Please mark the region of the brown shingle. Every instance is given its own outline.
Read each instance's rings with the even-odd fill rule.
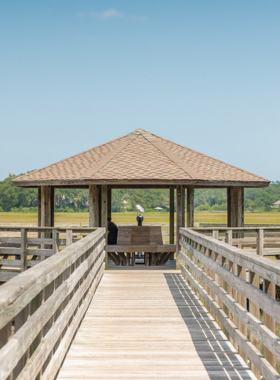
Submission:
[[[94,182],[107,183],[119,181],[148,181],[169,183],[173,181],[188,182],[210,182],[214,183],[235,182],[255,182],[261,185],[267,185],[269,181],[261,177],[225,163],[155,135],[142,129],[137,129],[131,133],[81,153],[15,179],[14,183],[21,186],[34,185],[40,183],[57,184],[67,180],[68,184]]]

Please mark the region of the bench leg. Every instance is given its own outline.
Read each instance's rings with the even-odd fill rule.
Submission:
[[[154,256],[154,261],[153,265],[155,266],[158,265],[158,262],[161,256],[161,255],[160,251],[159,253],[155,253]]]
[[[135,266],[135,252],[133,252],[132,255],[131,266]]]
[[[144,262],[145,266],[148,266],[148,253],[144,253]]]
[[[127,261],[126,265],[129,266],[130,264],[130,258],[131,254],[130,253],[126,253]]]
[[[119,253],[120,263],[120,265],[125,266],[127,261],[126,257],[124,253]]]

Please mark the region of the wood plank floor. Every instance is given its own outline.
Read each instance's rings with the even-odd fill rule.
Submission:
[[[106,271],[77,334],[73,342],[58,376],[59,380],[74,379],[146,379],[184,379],[188,380],[197,379],[256,379],[226,338],[221,330],[199,300],[190,289],[178,271],[163,271]]]

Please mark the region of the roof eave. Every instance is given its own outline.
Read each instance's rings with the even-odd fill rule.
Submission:
[[[211,180],[189,179],[185,180],[185,179],[180,180],[176,179],[167,180],[157,179],[149,180],[151,179],[116,179],[118,180],[112,179],[100,180],[84,179],[62,180],[48,180],[26,181],[18,181],[16,178],[12,183],[17,187],[28,187],[49,186],[60,187],[67,186],[94,185],[140,185],[180,185],[200,187],[223,187],[236,186],[257,188],[258,187],[265,187],[269,186],[270,182],[269,180],[253,181],[223,181]]]

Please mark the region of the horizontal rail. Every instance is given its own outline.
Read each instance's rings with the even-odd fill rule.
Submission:
[[[245,251],[235,247],[231,246],[227,243],[221,242],[216,239],[200,234],[198,232],[187,229],[180,229],[181,236],[188,238],[195,239],[195,242],[213,251],[236,264],[246,268],[247,269],[274,283],[280,287],[280,263],[275,262],[265,258],[256,256],[254,253]]]
[[[42,378],[54,379],[67,351],[73,337],[95,291],[104,271],[104,265],[106,237],[105,228],[100,228],[77,242],[70,245],[62,251],[19,275],[0,287],[0,334],[7,339],[1,339],[0,362],[0,380],[5,380],[12,374],[14,379],[35,379],[38,375]],[[15,333],[11,336],[11,323],[15,324]]]
[[[6,282],[17,274],[26,270],[32,266],[38,264],[43,260],[59,252],[60,247],[64,247],[69,245],[96,230],[96,228],[70,228],[40,227],[2,227],[0,229],[0,233],[8,232],[17,235],[15,236],[0,236],[0,282]],[[14,272],[9,269],[15,266],[14,261],[20,262],[20,271]],[[6,261],[1,261],[1,259],[10,260],[10,264]]]

